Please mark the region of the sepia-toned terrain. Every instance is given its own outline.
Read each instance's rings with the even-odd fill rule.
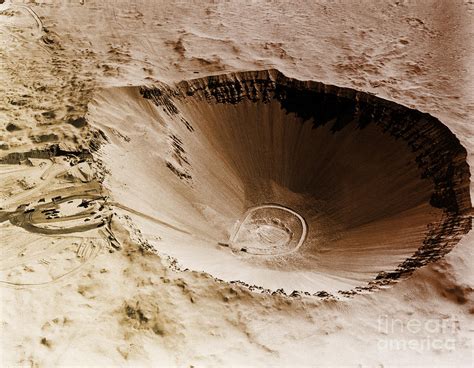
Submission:
[[[474,162],[473,4],[469,1],[305,2],[232,1],[224,2],[118,1],[5,1],[0,3],[0,216],[1,366],[67,366],[468,366],[472,365],[473,291],[472,173]]]

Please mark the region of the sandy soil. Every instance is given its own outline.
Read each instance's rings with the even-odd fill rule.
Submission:
[[[237,71],[277,68],[288,77],[321,82],[365,91],[440,118],[466,148],[471,172],[474,165],[474,118],[473,5],[470,1],[436,2],[337,3],[309,2],[300,4],[253,2],[174,3],[149,1],[4,1],[0,6],[0,105],[1,139],[0,244],[2,248],[1,273],[1,361],[3,366],[336,366],[472,366],[474,236],[471,230],[446,257],[414,272],[409,278],[376,292],[337,298],[260,294],[239,284],[220,282],[204,272],[177,272],[174,260],[160,253],[160,243],[179,244],[180,223],[168,215],[181,201],[166,202],[167,193],[154,185],[152,161],[164,159],[158,148],[164,138],[151,129],[161,122],[151,110],[146,114],[133,107],[149,108],[147,104],[123,95],[112,104],[108,98],[118,87],[171,85],[182,80]],[[470,195],[474,197],[471,178]]]

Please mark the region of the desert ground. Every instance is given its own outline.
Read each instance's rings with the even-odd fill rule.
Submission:
[[[1,367],[210,367],[469,366],[473,365],[474,265],[472,220],[474,149],[474,4],[470,1],[237,1],[5,0],[0,2],[0,217]]]

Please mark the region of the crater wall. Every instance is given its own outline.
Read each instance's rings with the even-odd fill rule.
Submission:
[[[274,70],[219,75],[167,85],[107,89],[98,94],[90,107],[89,120],[106,132],[110,144],[103,148],[104,159],[112,174],[106,183],[120,200],[119,205],[140,223],[151,243],[158,251],[176,258],[181,267],[206,272],[224,281],[238,281],[258,289],[291,291],[296,290],[316,294],[323,292],[348,294],[376,288],[408,275],[416,269],[445,255],[471,227],[471,201],[469,193],[469,168],[466,162],[466,151],[447,127],[434,117],[366,93],[310,81],[293,80]],[[280,252],[277,248],[290,249],[302,232],[290,216],[268,212],[251,219],[252,223],[242,224],[243,215],[254,207],[279,205],[301,216],[307,226],[304,242],[296,251]],[[231,241],[236,228],[244,226],[253,237],[242,237],[258,246],[237,244]]]

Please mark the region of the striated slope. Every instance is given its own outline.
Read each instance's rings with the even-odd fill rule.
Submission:
[[[98,94],[88,116],[90,122],[104,129],[112,144],[102,150],[112,174],[108,182],[119,201],[118,206],[134,215],[147,234],[150,242],[157,250],[176,258],[182,267],[207,272],[225,281],[240,281],[255,288],[273,290],[341,293],[345,294],[386,284],[447,253],[470,228],[469,168],[466,162],[466,152],[457,139],[441,122],[431,116],[364,93],[315,82],[304,82],[288,78],[274,70],[213,76],[169,85],[106,89]]]

